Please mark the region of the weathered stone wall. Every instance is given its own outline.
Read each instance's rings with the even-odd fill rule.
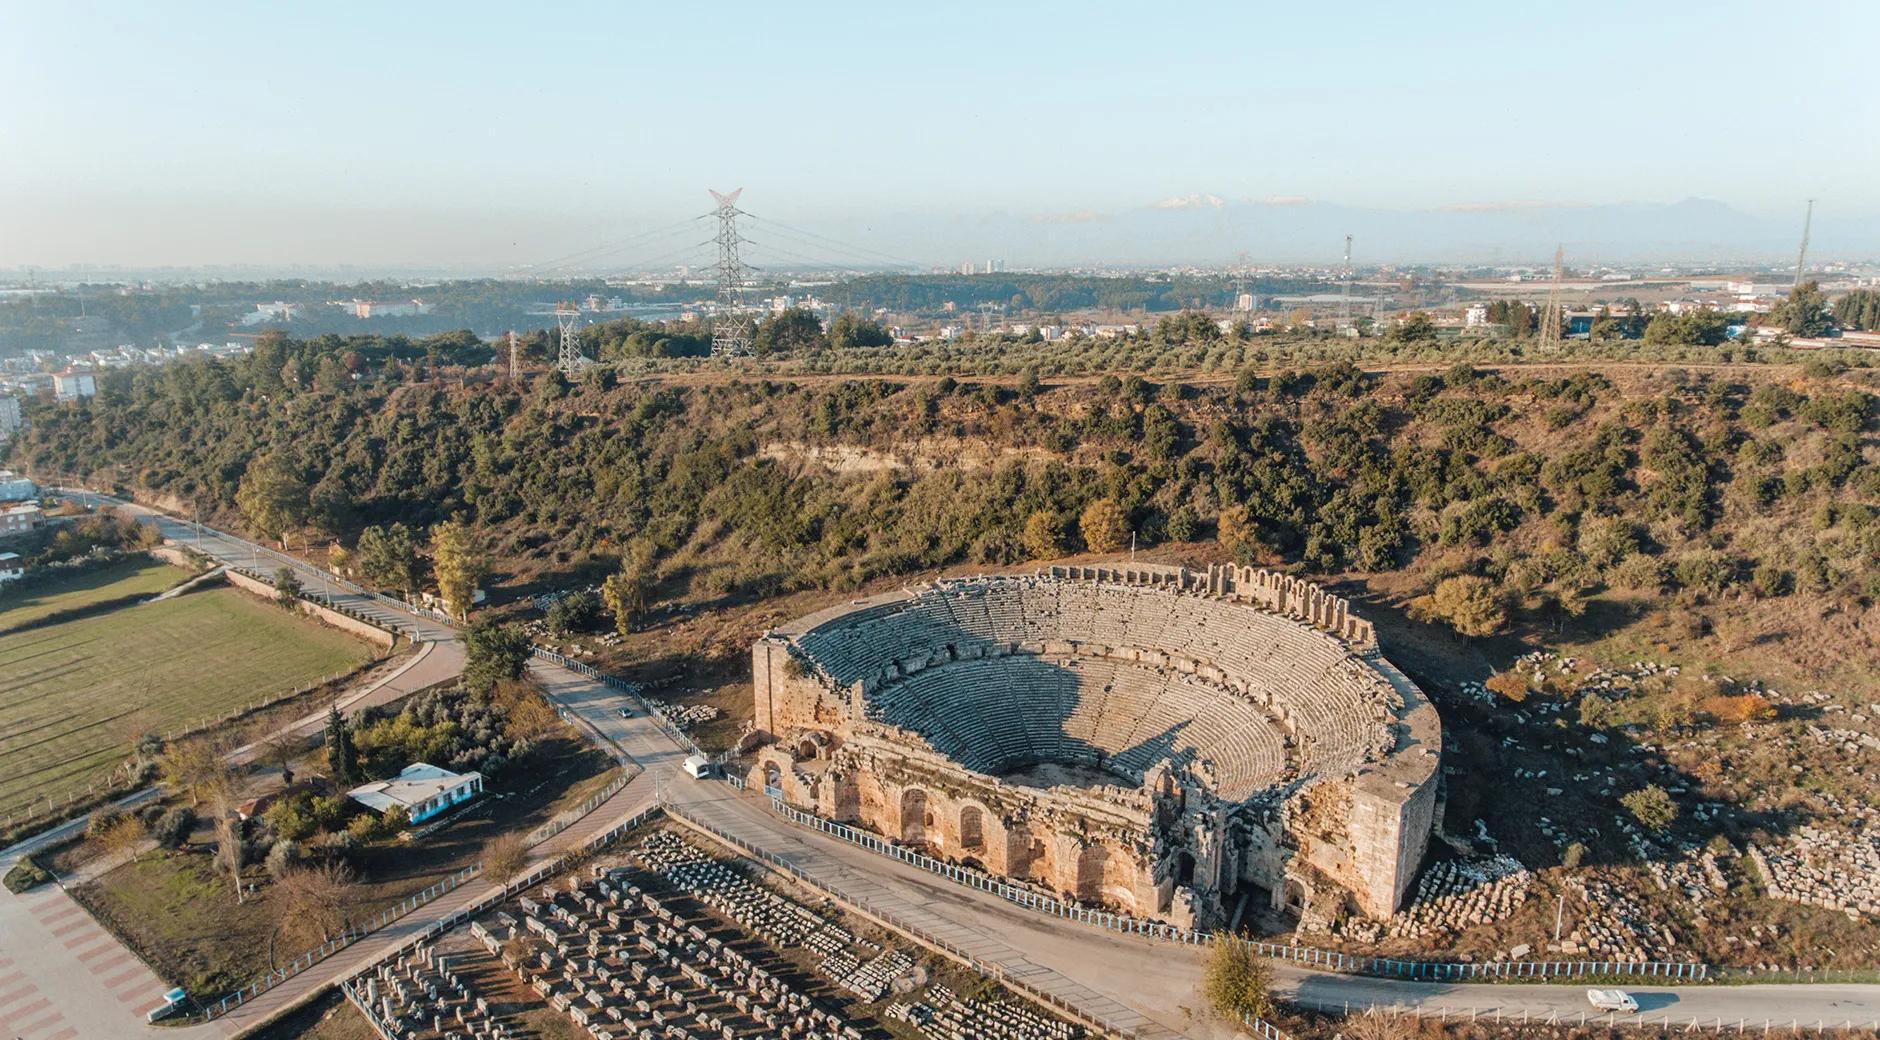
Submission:
[[[792,657],[787,642],[764,637],[753,644],[752,653],[755,708],[754,726],[759,731],[777,737],[798,729],[836,729],[850,715],[852,706],[840,692],[830,690],[809,673]]]
[[[385,648],[390,648],[397,639],[392,633],[303,599],[295,601],[299,612]],[[231,586],[270,600],[275,598],[276,592],[271,584],[254,579],[230,568],[223,573]]]
[[[750,781],[772,785],[789,803],[1002,875],[1029,880],[1068,897],[1146,915],[1219,925],[1243,883],[1263,886],[1281,903],[1335,884],[1366,914],[1384,918],[1397,908],[1424,854],[1437,806],[1440,722],[1420,691],[1376,652],[1373,626],[1353,614],[1349,602],[1305,581],[1271,571],[1223,565],[1201,571],[1155,566],[1053,566],[1037,573],[1040,580],[1126,584],[1237,602],[1329,633],[1357,652],[1317,681],[1373,683],[1363,719],[1350,712],[1350,723],[1379,727],[1364,760],[1341,760],[1330,775],[1293,774],[1286,802],[1221,800],[1206,767],[1162,765],[1144,777],[1143,789],[1019,786],[970,770],[934,751],[921,734],[862,717],[863,697],[939,662],[1010,655],[1021,646],[1000,644],[901,648],[878,678],[863,677],[844,689],[825,679],[818,664],[797,659],[796,637],[855,612],[900,610],[894,596],[874,597],[809,615],[753,644],[756,729],[778,744],[761,751]],[[1055,643],[1048,639],[1025,653],[1114,658],[1157,671],[1185,673],[1221,686],[1221,696],[1251,696],[1219,663],[1101,641]],[[1285,711],[1272,720],[1294,743],[1312,740]],[[971,580],[951,580],[940,585],[949,594],[971,594]]]

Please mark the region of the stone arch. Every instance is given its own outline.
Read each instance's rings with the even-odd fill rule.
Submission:
[[[1052,884],[1050,851],[1045,837],[1027,826],[1019,826],[1007,832],[1005,874],[1018,879],[1034,881],[1048,885]]]
[[[1135,866],[1128,856],[1107,842],[1095,842],[1081,849],[1078,856],[1074,893],[1080,901],[1102,905],[1133,914],[1139,909],[1136,887]]]
[[[963,851],[980,852],[985,851],[985,810],[976,804],[967,803],[959,810],[958,837],[959,846]]]
[[[1176,883],[1181,886],[1192,888],[1194,884],[1197,862],[1193,852],[1187,849],[1182,849],[1177,852],[1175,862],[1175,875]]]
[[[1313,887],[1309,881],[1296,874],[1289,874],[1284,878],[1279,909],[1293,913],[1303,912],[1309,904],[1313,894]]]
[[[903,790],[900,799],[900,837],[903,842],[909,844],[922,844],[928,840],[929,800],[926,792],[922,788],[912,787]]]
[[[1074,893],[1080,901],[1096,903],[1102,901],[1102,892],[1105,873],[1111,853],[1107,845],[1100,841],[1085,846],[1079,851],[1074,882]]]
[[[780,788],[782,784],[782,775],[780,766],[774,761],[766,761],[763,765],[763,784],[768,788]]]

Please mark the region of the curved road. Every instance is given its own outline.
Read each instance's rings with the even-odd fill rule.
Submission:
[[[531,670],[555,701],[579,716],[643,769],[619,794],[541,849],[547,857],[664,800],[818,879],[851,903],[966,950],[1001,971],[1143,1038],[1234,1036],[1238,1031],[1206,1020],[1198,990],[1203,951],[1044,916],[784,820],[761,798],[738,794],[726,785],[692,780],[679,767],[686,751],[637,710],[625,718],[617,711],[631,699],[605,685],[537,660]],[[178,1035],[142,1025],[140,1004],[99,999],[100,978],[84,957],[121,964],[108,941],[64,942],[98,930],[54,888],[19,897],[0,893],[0,1019],[11,1021],[9,1000],[25,999],[45,1023],[15,1034],[31,1040]],[[1414,983],[1322,973],[1283,964],[1274,966],[1279,993],[1285,999],[1328,1010],[1384,1005],[1455,1015],[1521,1020],[1578,1022],[1588,1011],[1582,986]],[[1688,1025],[1880,1028],[1880,985],[1744,985],[1633,988],[1645,1021]],[[95,503],[112,505],[156,523],[167,537],[255,570],[293,565],[309,589],[331,588],[334,598],[356,609],[383,611],[387,621],[432,644],[436,667],[461,667],[453,629],[238,538],[87,492]],[[224,1035],[255,1027],[270,1015],[371,964],[425,927],[486,895],[491,886],[473,883],[417,911],[210,1026],[187,1030],[189,1034]],[[135,964],[118,983],[154,997],[160,986]]]

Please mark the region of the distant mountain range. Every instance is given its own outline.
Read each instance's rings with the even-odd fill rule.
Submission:
[[[1669,204],[1634,203],[1576,206],[1514,203],[1455,206],[1431,210],[1396,210],[1348,206],[1294,197],[1234,201],[1216,194],[1195,193],[1115,212],[1082,211],[1038,216],[998,212],[960,218],[911,213],[839,228],[827,224],[828,233],[857,245],[936,261],[1001,259],[1011,266],[1098,264],[1229,264],[1245,253],[1253,263],[1337,262],[1347,233],[1353,235],[1355,264],[1447,262],[1548,265],[1556,244],[1563,246],[1570,264],[1628,264],[1657,261],[1763,261],[1792,259],[1801,235],[1802,205],[1790,219],[1757,218],[1715,200],[1691,199]],[[1853,259],[1880,257],[1880,216],[1846,217],[1817,204],[1810,257]]]

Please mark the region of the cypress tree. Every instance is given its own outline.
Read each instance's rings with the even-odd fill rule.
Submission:
[[[350,729],[335,705],[330,708],[326,723],[325,740],[329,768],[334,780],[341,783],[351,783],[355,778],[354,753],[350,736]]]

